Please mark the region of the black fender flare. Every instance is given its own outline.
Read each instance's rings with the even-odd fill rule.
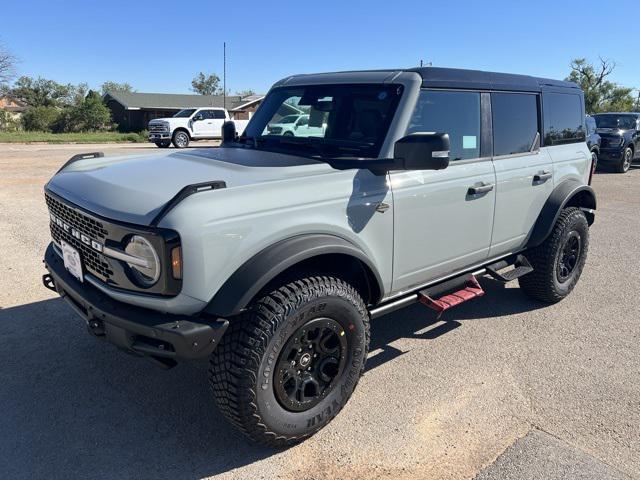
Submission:
[[[565,207],[574,206],[581,208],[586,214],[590,226],[593,223],[597,204],[595,192],[589,185],[581,184],[578,180],[572,179],[564,181],[555,187],[543,207],[529,236],[526,247],[531,248],[540,245],[550,234],[561,212]]]
[[[247,308],[254,297],[272,280],[278,275],[303,261],[326,254],[340,254],[349,256],[358,260],[370,272],[366,272],[374,278],[377,285],[373,285],[381,294],[384,290],[381,276],[367,255],[357,246],[341,237],[327,234],[305,234],[292,237],[278,242],[262,250],[247,261],[233,273],[216,293],[205,309],[206,313],[222,317],[228,317],[240,313]]]

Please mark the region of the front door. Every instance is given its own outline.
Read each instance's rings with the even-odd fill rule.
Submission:
[[[481,122],[483,104],[489,101],[487,94],[465,91],[422,90],[407,133],[422,132],[440,132],[449,134],[451,144],[449,168],[438,171],[407,171],[390,173],[394,204],[394,241],[393,292],[400,292],[483,262],[488,257],[491,240],[496,190],[494,167],[484,144],[482,131],[489,127]]]
[[[220,137],[222,125],[225,120],[224,110],[220,109],[203,109],[198,112],[202,118],[196,121],[194,119],[192,128],[195,137],[208,137],[206,138]]]

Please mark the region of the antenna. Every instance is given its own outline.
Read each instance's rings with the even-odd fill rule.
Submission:
[[[226,109],[226,42],[223,42],[223,108]]]

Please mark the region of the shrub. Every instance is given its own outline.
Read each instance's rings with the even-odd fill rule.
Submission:
[[[59,111],[56,107],[44,106],[40,106],[38,107],[29,107],[23,114],[21,119],[24,129],[28,131],[51,131],[59,115]]]

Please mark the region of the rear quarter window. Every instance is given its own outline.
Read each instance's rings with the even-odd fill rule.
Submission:
[[[544,143],[549,146],[576,143],[581,142],[585,140],[585,129],[581,96],[574,94],[550,93],[543,93],[544,123]]]

